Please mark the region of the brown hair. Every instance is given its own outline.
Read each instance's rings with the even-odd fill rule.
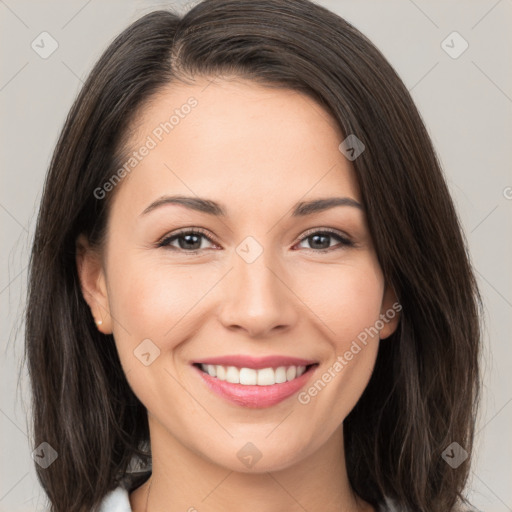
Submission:
[[[90,74],[69,113],[54,152],[45,184],[31,256],[26,324],[26,352],[33,392],[34,446],[47,441],[58,453],[58,459],[46,469],[37,466],[38,476],[55,512],[77,512],[93,510],[108,491],[117,486],[135,453],[144,458],[143,444],[149,439],[146,411],[129,386],[121,367],[112,336],[99,333],[80,289],[75,260],[77,235],[85,233],[92,244],[101,244],[112,196],[98,200],[93,191],[107,181],[122,164],[130,127],[147,101],[166,84],[189,77],[228,74],[247,78],[269,87],[282,87],[305,93],[329,111],[345,135],[355,134],[367,149],[353,162],[377,255],[386,281],[393,287],[403,308],[397,331],[380,345],[374,373],[360,400],[344,421],[347,470],[352,487],[362,498],[376,506],[387,496],[412,511],[445,512],[454,508],[467,482],[471,456],[455,469],[445,462],[441,453],[454,441],[471,454],[480,388],[479,366],[481,300],[469,260],[466,242],[430,139],[407,89],[385,58],[365,36],[336,14],[307,0],[204,0],[182,17],[168,11],[151,12],[130,25],[110,44]]]

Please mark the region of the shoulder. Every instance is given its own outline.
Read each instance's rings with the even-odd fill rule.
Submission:
[[[130,504],[128,490],[121,485],[108,493],[103,499],[100,505],[99,512],[132,512]]]

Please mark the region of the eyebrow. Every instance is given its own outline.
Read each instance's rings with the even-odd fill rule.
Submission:
[[[197,197],[181,196],[163,196],[150,204],[140,215],[145,215],[158,208],[165,205],[180,205],[190,209],[211,215],[226,217],[226,211],[220,204],[214,201]],[[309,215],[339,206],[349,206],[364,210],[363,206],[357,201],[348,197],[330,197],[317,199],[305,202],[298,202],[293,208],[292,217],[300,217]]]

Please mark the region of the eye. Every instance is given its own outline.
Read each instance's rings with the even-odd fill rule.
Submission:
[[[165,237],[161,241],[157,243],[157,247],[164,247],[191,254],[197,253],[205,248],[202,245],[203,238],[215,245],[211,237],[206,234],[207,232],[198,227],[193,229],[185,229]],[[322,230],[312,230],[308,232],[300,239],[299,244],[306,242],[310,243],[310,250],[317,252],[327,252],[345,247],[353,247],[356,245],[351,240],[339,232],[327,228]],[[331,246],[332,239],[337,239],[339,243],[335,246]]]
[[[191,253],[195,253],[203,249],[202,244],[202,240],[205,239],[213,243],[211,239],[205,234],[206,232],[199,228],[195,228],[192,230],[183,230],[166,237],[159,242],[158,241],[157,247],[166,247]],[[178,241],[178,247],[172,244]]]
[[[355,244],[345,236],[338,232],[326,228],[325,230],[311,231],[301,238],[300,243],[309,242],[312,250],[318,252],[326,252],[343,248],[344,247],[353,247]],[[338,240],[339,242],[338,246],[331,246],[330,242],[333,238]]]

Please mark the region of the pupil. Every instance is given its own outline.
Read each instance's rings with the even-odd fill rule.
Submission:
[[[185,244],[180,243],[180,247],[186,249],[198,249],[199,247],[191,247],[191,243],[193,245],[198,243],[198,239],[199,241],[199,245],[200,247],[200,238],[198,235],[192,234],[186,234],[188,235],[183,235],[180,240],[186,240]],[[195,239],[195,243],[193,240],[190,239]]]
[[[317,234],[310,237],[314,240],[313,245],[314,245],[319,241],[317,240],[322,238],[328,242],[325,244],[320,243],[320,245],[324,245],[326,247],[313,247],[316,248],[328,248],[329,246],[328,240],[329,236],[327,235],[321,234]]]

